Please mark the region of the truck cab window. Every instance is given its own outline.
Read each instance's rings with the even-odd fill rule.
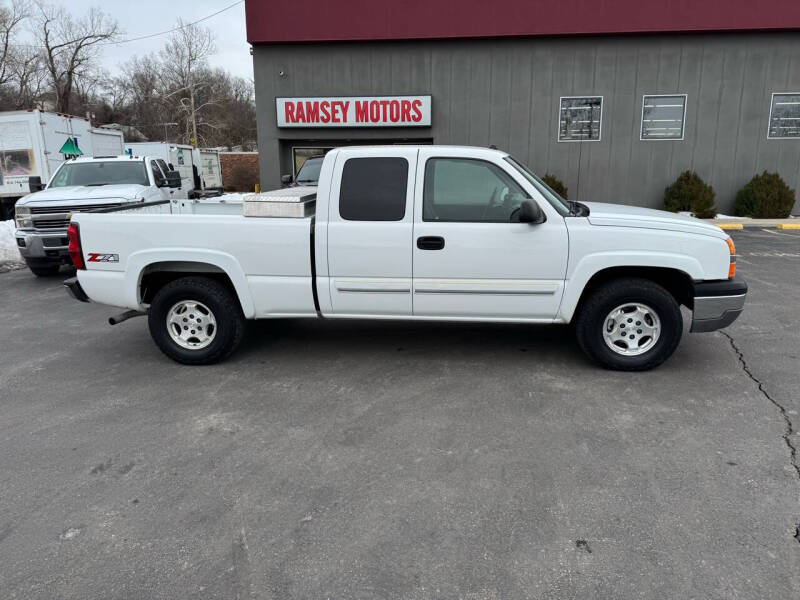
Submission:
[[[403,219],[405,215],[408,178],[408,162],[405,158],[393,157],[377,157],[375,158],[351,158],[346,161],[343,168],[339,202],[339,212],[342,219],[356,221],[398,221]]]
[[[520,205],[528,196],[520,186],[506,173],[496,165],[482,160],[453,158],[432,158],[426,162],[423,198],[423,221],[485,222],[502,223],[516,222]]]

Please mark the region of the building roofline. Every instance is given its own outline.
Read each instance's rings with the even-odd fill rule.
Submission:
[[[246,0],[247,40],[253,44],[364,41],[439,40],[555,36],[790,31],[800,31],[800,3],[795,0],[705,0],[672,0],[668,3],[652,0],[508,0],[497,2],[482,0],[405,0],[401,2],[367,2],[363,0],[308,0],[301,2],[290,0]]]

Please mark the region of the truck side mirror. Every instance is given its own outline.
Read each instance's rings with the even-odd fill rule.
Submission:
[[[285,174],[281,176],[281,183],[284,185],[288,185],[292,183],[292,175],[288,174]]]
[[[42,184],[40,176],[31,176],[28,178],[29,188],[31,193],[37,192],[44,189],[44,184]]]
[[[182,183],[181,176],[180,172],[173,170],[167,172],[166,177],[168,187],[173,188],[180,188]]]
[[[537,203],[531,199],[526,199],[521,203],[519,210],[519,223],[540,224],[545,222],[546,218],[543,212]]]

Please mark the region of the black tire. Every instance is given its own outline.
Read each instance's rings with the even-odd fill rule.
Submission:
[[[161,351],[170,358],[180,363],[188,365],[206,365],[221,362],[226,358],[238,347],[244,332],[244,319],[238,299],[223,285],[212,279],[204,277],[184,277],[165,285],[156,295],[151,304],[148,319],[149,330],[154,341]],[[182,347],[172,338],[167,325],[167,316],[172,307],[183,301],[201,302],[211,311],[216,322],[216,327],[213,338],[209,345],[200,349],[191,349]]]
[[[605,368],[624,371],[644,371],[657,367],[673,354],[678,345],[682,335],[683,321],[679,305],[671,294],[660,285],[645,279],[626,278],[608,282],[592,292],[579,306],[575,324],[578,342],[582,350],[594,361]],[[614,309],[628,303],[637,303],[644,304],[655,312],[660,322],[660,334],[653,346],[641,354],[633,356],[626,356],[612,350],[604,339],[604,329],[606,325],[606,319]]]
[[[60,268],[60,264],[46,263],[34,263],[28,262],[27,265],[31,272],[38,277],[51,277],[59,273]]]

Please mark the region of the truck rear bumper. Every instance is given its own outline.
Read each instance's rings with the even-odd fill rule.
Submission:
[[[67,289],[71,296],[75,299],[82,302],[89,302],[89,298],[81,286],[77,276],[69,278],[64,281],[64,285]]]
[[[708,332],[721,329],[733,323],[739,316],[743,309],[748,288],[744,280],[735,277],[729,280],[695,283],[692,326],[690,332]]]

